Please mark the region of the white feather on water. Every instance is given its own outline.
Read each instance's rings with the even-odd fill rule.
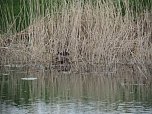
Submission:
[[[23,80],[36,80],[38,78],[34,78],[30,77],[31,78],[20,78]]]

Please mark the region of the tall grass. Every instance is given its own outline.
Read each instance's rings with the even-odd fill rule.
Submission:
[[[57,53],[62,51],[66,49],[69,53],[69,58],[71,63],[75,63],[74,68],[79,68],[80,63],[85,66],[98,64],[107,66],[111,66],[118,63],[124,64],[128,64],[128,63],[136,65],[141,72],[147,72],[148,70],[147,64],[151,64],[152,56],[152,23],[151,25],[152,16],[150,8],[143,8],[142,12],[138,13],[138,16],[134,17],[134,9],[130,8],[129,2],[125,1],[123,3],[124,12],[122,16],[122,4],[120,1],[117,6],[113,1],[109,0],[108,1],[104,1],[97,0],[93,5],[91,1],[72,1],[69,3],[66,1],[58,2],[46,2],[42,3],[35,1],[28,0],[30,1],[22,4],[25,6],[20,9],[25,9],[23,15],[21,10],[21,14],[24,18],[28,17],[27,23],[28,27],[23,30],[19,32],[11,32],[14,30],[12,25],[16,25],[16,23],[13,23],[16,18],[14,17],[11,24],[9,22],[6,26],[7,30],[6,34],[1,35],[1,43],[3,47],[5,47],[4,42],[6,42],[6,39],[11,39],[10,45],[6,47],[9,47],[4,51],[9,50],[13,50],[15,51],[10,51],[12,55],[14,54],[22,61],[24,60],[29,62],[31,61],[40,62],[46,64],[53,64],[55,60]],[[19,21],[19,30],[24,27],[25,24],[22,23],[22,17]],[[2,21],[6,21],[11,18],[7,17]],[[15,60],[9,59],[9,63],[10,62]],[[28,3],[28,7],[25,7],[27,3]],[[118,7],[119,4],[121,7]]]

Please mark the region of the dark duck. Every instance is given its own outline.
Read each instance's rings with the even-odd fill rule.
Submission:
[[[71,68],[69,55],[70,55],[68,51],[66,50],[62,50],[64,51],[58,51],[56,59],[56,66],[58,71],[70,71]]]

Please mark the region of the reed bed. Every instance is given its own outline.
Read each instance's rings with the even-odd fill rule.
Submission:
[[[140,13],[136,17],[133,10],[129,6],[126,0],[123,5],[125,8],[125,14],[122,14],[122,8],[119,8],[110,0],[107,1],[96,1],[96,4],[92,4],[92,2],[88,2],[84,3],[81,1],[74,1],[69,4],[65,2],[61,6],[63,7],[53,8],[50,10],[49,4],[46,5],[46,10],[41,14],[40,4],[37,4],[37,12],[32,11],[33,7],[31,4],[31,13],[28,13],[29,17],[31,17],[29,22],[29,26],[25,29],[19,32],[9,31],[13,28],[8,28],[8,32],[6,34],[2,34],[0,40],[1,45],[0,49],[1,53],[1,64],[12,63],[16,61],[20,61],[20,63],[39,63],[44,65],[47,67],[52,65],[57,64],[56,59],[59,53],[65,50],[70,54],[66,57],[69,61],[68,63],[72,64],[72,68],[78,69],[82,66],[84,66],[90,70],[91,67],[98,66],[113,67],[112,69],[118,68],[116,64],[132,64],[134,69],[135,67],[142,73],[146,76],[151,73],[152,68],[148,66],[151,65],[152,55],[152,14],[146,8]]]

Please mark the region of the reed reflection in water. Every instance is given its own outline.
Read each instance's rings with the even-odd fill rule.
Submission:
[[[27,71],[27,69],[15,68],[2,68],[0,72],[0,108],[1,114],[87,114],[122,113],[146,113],[148,114],[152,112],[152,87],[150,79],[145,83],[143,83],[142,79],[138,80],[129,74],[128,73],[128,77],[116,74],[105,75],[104,73],[85,73],[81,74],[68,72],[44,71],[41,70],[37,71],[35,70]],[[36,80],[21,80],[26,77],[33,77],[38,79]]]

